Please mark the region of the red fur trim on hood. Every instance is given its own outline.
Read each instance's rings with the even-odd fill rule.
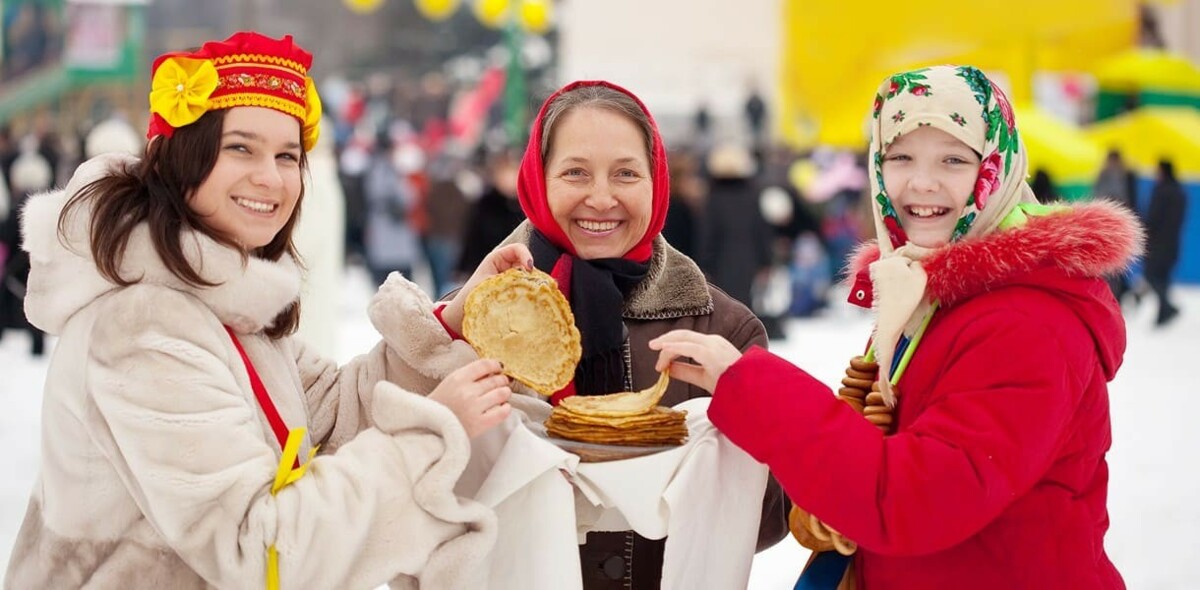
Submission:
[[[1014,276],[1049,266],[1056,266],[1071,276],[1104,276],[1127,268],[1143,252],[1144,230],[1132,211],[1103,199],[1072,207],[1070,211],[1038,217],[1031,217],[1025,226],[947,245],[935,251],[923,260],[922,264],[929,278],[927,289],[933,299],[949,305],[1002,284]],[[878,245],[873,241],[860,245],[850,256],[848,276],[851,280],[879,257]]]

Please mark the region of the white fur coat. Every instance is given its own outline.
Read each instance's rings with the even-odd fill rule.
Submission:
[[[428,299],[412,284],[393,278],[375,297],[368,313],[384,338],[373,350],[341,368],[316,356],[295,339],[267,339],[261,329],[298,296],[301,275],[292,260],[243,262],[238,254],[200,235],[184,236],[187,258],[202,263],[202,275],[221,284],[211,289],[187,286],[165,270],[143,226],[134,232],[121,266],[124,276],[143,279],[132,287],[118,287],[99,275],[89,254],[87,212],[68,223],[63,241],[56,234],[58,217],[70,193],[129,160],[110,156],[85,163],[65,190],[33,197],[27,208],[25,244],[33,263],[26,309],[34,324],[59,337],[46,382],[39,477],[6,574],[5,588],[264,588],[266,547],[277,546],[282,588],[372,588],[390,581],[399,588],[483,588],[480,566],[495,538],[494,515],[483,506],[457,497],[452,491],[469,455],[469,440],[450,410],[410,391],[429,392],[437,377],[472,354],[463,343],[414,341],[406,334],[413,321],[434,322]],[[269,491],[282,453],[253,394],[246,369],[222,323],[234,328],[288,427],[308,427],[301,457],[317,442],[323,446],[304,477],[273,495]]]

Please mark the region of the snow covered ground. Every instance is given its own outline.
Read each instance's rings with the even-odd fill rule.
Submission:
[[[1114,443],[1109,458],[1111,473],[1109,507],[1112,525],[1106,543],[1109,554],[1131,589],[1182,590],[1200,588],[1200,471],[1195,453],[1200,452],[1200,427],[1191,424],[1190,400],[1200,399],[1200,384],[1186,377],[1187,358],[1195,359],[1200,349],[1200,287],[1176,290],[1183,313],[1174,324],[1162,330],[1152,327],[1154,300],[1128,312],[1129,345],[1123,368],[1111,388]],[[22,520],[37,469],[42,385],[48,360],[29,358],[26,336],[10,332],[0,343],[0,447],[3,451],[0,485],[0,572],[5,571],[11,546]],[[848,357],[859,350],[870,327],[866,317],[841,307],[823,318],[791,321],[787,327],[788,339],[772,343],[772,349],[832,384],[839,380]],[[376,338],[366,319],[365,304],[372,291],[363,272],[352,270],[347,276],[340,310],[339,357],[344,359],[368,348]],[[790,589],[808,553],[789,538],[755,557],[749,585],[750,590]]]

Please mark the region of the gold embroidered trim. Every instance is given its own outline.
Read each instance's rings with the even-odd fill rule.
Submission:
[[[305,76],[288,67],[269,64],[248,64],[240,62],[224,64],[216,67],[218,72],[231,70],[232,69],[247,68],[257,70],[269,70],[281,72],[291,77],[298,77],[303,78]]]
[[[221,76],[217,85],[218,90],[235,91],[246,89],[250,90],[261,89],[277,92],[282,92],[303,102],[306,101],[305,88],[294,80],[268,74],[237,73]]]
[[[215,65],[222,65],[234,62],[254,62],[281,65],[297,71],[302,75],[307,75],[307,69],[297,62],[284,58],[274,56],[259,54],[237,54],[214,59]]]
[[[258,106],[272,108],[294,116],[304,122],[307,110],[304,106],[286,99],[257,93],[247,93],[245,94],[231,94],[212,99],[210,103],[210,109],[221,109],[242,106]]]

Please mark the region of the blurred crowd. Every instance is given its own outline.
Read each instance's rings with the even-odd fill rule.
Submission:
[[[297,239],[315,286],[308,294],[325,300],[311,309],[327,308],[345,265],[361,265],[378,285],[393,271],[419,282],[436,298],[459,286],[488,254],[525,219],[516,196],[523,137],[509,137],[503,93],[505,71],[493,68],[466,85],[436,73],[410,80],[377,74],[356,82],[333,80],[324,85],[325,134],[310,158],[312,181]],[[712,283],[751,308],[763,320],[772,338],[783,338],[783,320],[816,314],[843,295],[843,267],[854,246],[872,233],[865,154],[822,149],[803,154],[769,141],[766,126],[771,113],[760,95],[751,89],[735,121],[720,121],[703,105],[668,140],[672,195],[664,238],[699,264]],[[0,127],[0,209],[0,327],[30,331],[34,355],[45,350],[41,334],[24,320],[21,304],[29,262],[19,247],[19,211],[27,195],[63,184],[80,161],[106,151],[140,152],[143,139],[132,123],[116,113],[71,137],[60,137],[51,117],[39,118],[21,137]],[[1153,291],[1160,301],[1159,324],[1170,322],[1179,311],[1169,300],[1172,268],[1178,255],[1184,197],[1170,162],[1162,163],[1149,200],[1139,207],[1136,178],[1115,151],[1109,155],[1091,193],[1120,201],[1141,214],[1150,236],[1148,255],[1141,271],[1113,278],[1112,287],[1118,298],[1135,305]],[[1049,203],[1060,198],[1051,177],[1039,169],[1029,181],[1039,199]],[[325,340],[319,328],[313,340]]]
[[[499,101],[484,109],[480,89],[450,89],[444,79],[430,75],[413,87],[376,81],[334,92],[331,98],[339,177],[345,200],[345,248],[348,263],[361,263],[379,283],[392,271],[425,281],[432,295],[441,296],[456,287],[525,218],[517,201],[517,173],[520,163],[519,140],[504,135]],[[712,115],[700,108],[686,131],[669,141],[672,199],[664,235],[671,244],[697,261],[713,283],[753,309],[768,323],[773,336],[783,336],[779,320],[789,316],[809,316],[825,306],[845,255],[868,231],[869,212],[861,205],[867,182],[860,157],[826,151],[808,155],[818,170],[810,187],[802,191],[794,180],[799,154],[765,140],[766,105],[760,96],[750,93],[743,115],[733,141],[717,136]]]

